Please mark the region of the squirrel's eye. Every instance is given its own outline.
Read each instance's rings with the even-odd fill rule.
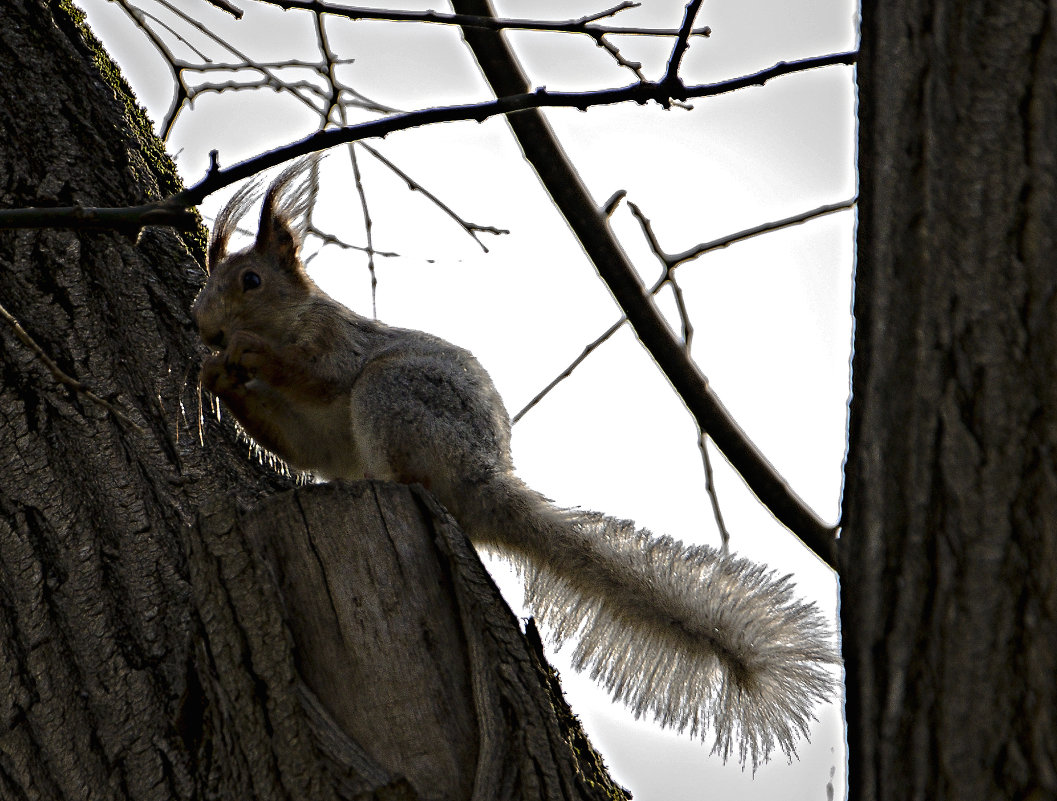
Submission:
[[[261,284],[261,278],[255,271],[246,271],[242,276],[242,286],[244,291],[246,291],[258,288]]]

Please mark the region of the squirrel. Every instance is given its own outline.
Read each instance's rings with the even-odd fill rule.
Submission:
[[[831,695],[833,681],[828,668],[837,661],[828,627],[815,605],[796,599],[789,576],[780,577],[765,567],[707,546],[688,546],[598,513],[558,508],[514,475],[507,411],[487,372],[469,352],[425,332],[392,327],[359,315],[322,291],[308,276],[299,255],[303,235],[297,221],[307,214],[318,180],[318,156],[308,156],[283,172],[265,191],[256,240],[244,250],[228,255],[228,239],[261,192],[258,184],[246,184],[217,215],[207,250],[208,279],[192,307],[201,338],[211,351],[201,367],[201,385],[221,399],[250,438],[294,468],[324,479],[380,479],[422,484],[442,502],[476,547],[510,558],[526,578],[526,602],[559,645],[573,636],[579,640],[572,660],[639,715],[651,714],[662,724],[703,738],[712,730],[715,752],[725,760],[736,747],[740,763],[766,761],[776,745],[791,759],[798,736],[806,736],[815,705]]]

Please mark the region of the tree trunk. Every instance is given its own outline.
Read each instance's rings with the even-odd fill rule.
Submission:
[[[272,774],[277,774],[289,798],[351,798],[372,790],[387,798],[492,799],[598,799],[619,797],[555,691],[538,638],[525,639],[466,537],[439,504],[423,489],[376,481],[316,486],[274,496],[247,513],[225,498],[210,508],[190,535],[190,574],[196,605],[202,614],[204,642],[195,657],[201,687],[181,701],[212,739],[237,739],[237,751],[202,772],[209,786],[237,787],[249,781],[250,798],[287,797],[273,790]],[[230,704],[240,698],[252,698],[255,704]],[[568,745],[576,740],[580,760]]]
[[[1053,8],[1044,3],[935,2],[865,3],[859,68],[861,184],[852,405],[841,546],[842,623],[846,664],[850,791],[853,801],[900,799],[1017,799],[1057,797],[1057,386],[1057,275],[1052,257],[1057,247],[1057,170],[1057,70]]]
[[[235,489],[248,500],[271,484],[210,427],[205,436],[221,445],[205,451],[195,438],[195,352],[188,309],[202,275],[192,254],[201,244],[160,229],[148,229],[137,241],[121,234],[7,230],[0,235],[0,302],[62,370],[120,408],[128,423],[56,380],[43,361],[0,319],[0,651],[0,798],[184,798],[193,795],[193,767],[177,723],[178,703],[193,679],[191,660],[196,626],[180,529],[210,495]],[[101,53],[60,4],[17,0],[4,6],[0,42],[0,206],[135,204],[177,188],[175,173],[127,90]]]
[[[179,799],[488,798],[604,798],[618,795],[567,713],[531,638],[527,642],[462,536],[427,495],[412,490],[371,486],[305,489],[271,498],[259,512],[239,512],[292,483],[252,460],[230,424],[200,413],[196,336],[187,311],[202,279],[200,237],[147,228],[142,235],[36,230],[0,232],[0,304],[22,327],[0,317],[0,799]],[[5,4],[0,27],[0,206],[131,205],[175,191],[176,174],[112,64],[60,0],[14,0]]]

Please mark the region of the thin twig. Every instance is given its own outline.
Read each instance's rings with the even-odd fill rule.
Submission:
[[[693,330],[685,303],[682,289],[675,277],[675,269],[653,230],[651,222],[637,205],[629,201],[628,205],[631,212],[636,217],[653,253],[663,266],[663,274],[657,285],[658,290],[666,282],[671,285],[675,298],[679,315],[683,325],[683,345],[687,358],[691,358]],[[724,554],[729,552],[730,534],[725,524],[715,486],[711,459],[707,444],[708,437],[700,422],[695,418],[698,448],[701,455],[705,478],[705,488],[711,504],[714,518],[721,540],[721,549]]]
[[[581,17],[577,22],[582,25],[595,22],[615,16],[623,11],[635,8],[641,7],[642,3],[629,0],[626,0],[613,7]]]
[[[198,20],[182,10],[177,8],[168,0],[154,0],[159,4],[167,9],[173,14],[198,31],[209,40],[225,49],[230,53],[249,65],[253,66],[253,61],[248,55],[221,38]],[[297,91],[287,88],[288,92],[298,99],[308,107],[315,111],[316,109],[309,98]],[[273,70],[267,68],[255,67],[274,81],[276,88],[282,87],[283,83],[275,74]]]
[[[346,94],[350,97],[348,104],[379,113],[391,113],[396,110],[376,102],[347,86],[336,84],[332,64],[325,53],[321,63],[274,64],[256,62],[239,49],[166,0],[154,0],[160,5],[201,35],[208,41],[239,60],[236,65],[219,63],[210,59],[184,35],[153,14],[131,4],[129,0],[117,0],[118,4],[148,39],[169,67],[176,89],[173,100],[161,123],[162,139],[167,139],[181,110],[203,92],[219,91],[226,87],[222,84],[188,85],[184,73],[190,71],[202,73],[252,70],[263,77],[257,82],[261,87],[286,92],[316,113],[322,113],[325,120],[327,110],[318,108],[311,98],[320,94],[319,88],[314,86],[306,89],[303,81],[290,82],[283,80],[280,73],[291,65],[312,70],[329,88],[327,96]],[[172,50],[152,28],[152,24],[166,31],[201,60],[203,64],[193,64],[178,58]],[[254,86],[243,82],[233,82],[237,88]]]
[[[719,503],[718,494],[715,486],[713,468],[707,444],[709,436],[699,429],[698,444],[702,459],[705,477],[706,492],[710,499],[714,517],[721,540],[721,549],[724,554],[729,553],[730,534],[726,526]]]
[[[657,291],[666,284],[672,288],[674,298],[682,329],[683,348],[687,356],[690,357],[694,330],[686,306],[682,289],[675,277],[674,269],[668,265],[667,255],[663,249],[652,228],[652,224],[635,202],[627,201],[628,208],[638,221],[647,239],[651,251],[661,264],[663,269],[662,274],[656,285]],[[657,293],[651,291],[651,296]]]
[[[640,82],[648,80],[642,68],[643,66],[641,62],[628,60],[622,53],[619,48],[615,45],[604,35],[600,35],[595,38],[596,45],[604,50],[615,62],[619,66],[632,72]]]
[[[309,224],[305,229],[305,233],[313,236],[319,239],[323,245],[327,245],[336,246],[345,250],[351,250],[361,252],[365,254],[368,252],[368,248],[361,245],[355,245],[345,241],[334,235],[323,231],[313,224]],[[376,257],[387,258],[400,258],[401,254],[397,252],[373,249],[373,252]],[[306,261],[306,265],[310,259],[315,257],[312,255]]]
[[[377,318],[377,278],[374,259],[375,253],[373,241],[373,223],[368,206],[367,199],[354,143],[349,143],[348,151],[353,172],[355,185],[360,201],[366,241],[366,251],[371,282],[372,314],[375,319]]]
[[[602,334],[584,348],[580,355],[575,358],[570,364],[519,411],[511,419],[511,425],[516,424],[529,411],[534,407],[561,382],[570,376],[575,369],[595,350],[617,332],[627,320],[626,316],[623,316]]]
[[[630,212],[636,217],[653,253],[663,266],[663,274],[655,286],[658,291],[666,283],[671,285],[675,298],[679,315],[683,325],[683,345],[687,358],[691,358],[693,330],[685,303],[682,289],[675,276],[675,265],[671,264],[670,258],[661,245],[653,230],[651,221],[646,216],[638,205],[628,201]],[[725,555],[729,552],[730,534],[723,517],[715,484],[711,458],[708,448],[708,436],[699,422],[695,417],[695,423],[697,430],[697,441],[704,472],[706,493],[709,497],[714,519],[721,541],[721,550]]]
[[[509,234],[510,230],[489,226],[485,226],[470,222],[461,217],[445,203],[373,147],[362,142],[359,144],[377,160],[404,181],[410,191],[418,192],[431,201],[435,206],[452,219],[469,235],[475,240],[485,253],[489,252],[488,248],[476,234],[481,233],[489,233],[495,235],[504,235]]]
[[[612,216],[619,204],[627,195],[627,190],[621,189],[613,193],[610,197],[600,208],[602,214],[606,217]]]
[[[639,3],[622,3],[606,11],[578,18],[561,21],[532,19],[498,18],[470,14],[382,9],[338,5],[320,0],[258,0],[258,2],[287,10],[296,9],[328,14],[353,20],[370,20],[392,22],[427,23],[493,30],[525,30],[530,31],[576,33],[591,35],[667,36],[679,36],[679,29],[658,29],[639,27],[627,27],[598,25],[597,21],[627,9],[638,7]],[[711,32],[708,27],[691,30],[691,35],[708,36]]]
[[[323,56],[325,74],[330,91],[327,99],[325,111],[321,115],[324,128],[328,121],[338,122],[342,124],[347,123],[346,112],[340,102],[342,91],[337,75],[338,58],[331,48],[323,14],[315,14],[314,18],[318,49]]]
[[[10,325],[16,336],[46,367],[57,382],[67,387],[108,411],[117,419],[140,433],[145,433],[143,428],[133,421],[119,408],[97,394],[84,383],[68,375],[58,365],[25,330],[12,314],[0,303],[0,316]]]
[[[628,206],[639,221],[651,249],[664,266],[662,275],[650,290],[650,296],[656,295],[666,284],[672,284],[683,329],[683,348],[689,358],[692,345],[693,329],[683,298],[682,289],[675,280],[672,268],[667,265],[667,258],[654,233],[649,220],[637,205],[629,201]],[[710,500],[716,525],[721,539],[721,548],[725,554],[729,551],[730,534],[723,517],[715,485],[711,459],[707,446],[708,437],[695,417],[698,445],[705,475],[705,488]],[[593,341],[557,376],[520,410],[512,419],[512,425],[516,423],[560,383],[571,375],[576,368],[595,350],[614,335],[628,319],[623,316]],[[613,195],[602,208],[607,217],[611,215],[620,201],[626,197],[626,192],[622,190]]]
[[[685,303],[683,291],[675,276],[674,268],[670,265],[668,257],[655,234],[652,228],[652,223],[635,203],[628,201],[628,207],[632,214],[638,220],[652,252],[662,265],[663,273],[656,286],[661,287],[666,283],[672,288],[673,296],[681,323],[684,350],[689,358],[690,354],[694,330]]]
[[[667,254],[664,259],[670,268],[674,268],[707,253],[722,249],[734,243],[760,235],[807,222],[829,214],[854,208],[858,198],[855,197],[832,204],[828,204],[779,220],[770,222],[707,242],[698,245],[677,254]]]
[[[690,259],[750,238],[800,224],[836,211],[852,208],[856,202],[855,198],[835,204],[831,204],[777,221],[767,223],[723,237],[695,248],[693,256],[685,257],[681,254],[673,257],[665,252],[658,242],[649,219],[635,206],[636,216],[654,254],[664,261],[668,268],[661,277],[648,291],[649,296],[656,296],[670,279],[670,272]],[[573,371],[587,356],[615,334],[627,320],[626,315],[622,317],[585,347],[584,351],[514,416],[511,422],[517,422],[563,380],[571,375]],[[621,189],[609,199],[602,209],[606,217],[612,214],[616,206],[627,194]]]
[[[628,201],[628,208],[639,223],[651,251],[664,267],[665,271],[662,280],[668,280],[673,272],[673,266],[670,262],[670,258],[661,245],[652,228],[652,224],[637,204]]]

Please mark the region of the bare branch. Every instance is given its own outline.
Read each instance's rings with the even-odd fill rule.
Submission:
[[[639,222],[652,252],[661,263],[664,269],[660,278],[651,292],[651,296],[655,295],[665,284],[671,286],[682,328],[683,347],[686,354],[690,357],[693,335],[693,327],[686,306],[682,289],[676,279],[673,268],[668,265],[667,258],[652,228],[652,223],[635,203],[628,201],[629,209]]]
[[[627,190],[622,189],[616,191],[610,197],[601,207],[601,212],[604,216],[609,217],[613,214],[621,201],[627,197]]]
[[[613,58],[617,65],[632,72],[639,81],[647,81],[648,79],[642,69],[642,62],[628,60],[616,46],[606,36],[599,36],[595,38],[597,45],[606,51],[608,55]]]
[[[668,62],[664,76],[660,82],[671,85],[677,85],[682,83],[679,77],[679,69],[683,58],[689,46],[689,40],[693,30],[693,24],[704,0],[690,0],[685,9],[683,21],[681,25]]]
[[[244,11],[233,6],[225,0],[206,0],[204,1],[231,15],[236,19],[242,19]]]
[[[665,268],[662,275],[648,293],[654,297],[667,283],[672,286],[683,328],[683,349],[689,359],[691,353],[693,330],[683,297],[682,291],[674,276],[674,265],[669,264],[670,258],[663,250],[653,230],[650,221],[636,204],[628,201],[629,208],[638,221],[652,251]],[[695,417],[698,435],[697,440],[705,475],[705,486],[710,502],[724,554],[728,552],[730,536],[723,517],[714,481],[714,474],[707,444],[708,437]],[[533,408],[560,383],[571,375],[578,366],[595,350],[614,335],[627,320],[627,316],[623,316],[585,348],[580,355],[522,408],[512,419],[512,424],[517,423],[527,412]],[[619,190],[603,205],[602,210],[606,217],[610,217],[620,201],[626,198],[626,190]]]
[[[836,531],[820,520],[806,503],[798,497],[725,409],[648,296],[634,268],[542,114],[535,110],[506,118],[521,147],[597,269],[627,315],[636,332],[693,415],[769,510],[830,566],[836,567]],[[503,39],[493,32],[466,28],[463,34],[497,97],[517,95],[527,89],[527,81],[517,60]],[[456,11],[494,16],[488,0],[452,0]],[[762,73],[714,86],[709,92],[730,91],[726,87],[753,85],[761,80]],[[787,63],[763,72],[772,77],[792,69]]]
[[[671,278],[673,266],[670,262],[670,258],[663,249],[652,228],[652,224],[637,204],[628,200],[628,208],[639,223],[651,251],[666,269],[658,286]]]
[[[298,9],[320,14],[324,13],[353,20],[372,20],[394,22],[427,23],[475,28],[496,31],[506,29],[546,32],[580,33],[595,37],[608,35],[655,36],[679,36],[681,30],[635,27],[606,26],[597,24],[598,20],[611,17],[620,12],[641,5],[634,2],[624,2],[605,11],[579,18],[561,21],[530,19],[500,18],[470,14],[428,11],[409,11],[336,5],[322,0],[257,0],[262,3],[287,10]],[[711,32],[710,28],[704,27],[691,30],[689,35],[708,36]]]
[[[339,60],[331,47],[323,15],[317,14],[314,18],[318,49],[323,56],[325,73],[330,91],[327,98],[326,109],[322,115],[323,123],[320,127],[325,127],[326,123],[331,121],[343,124],[347,123],[346,111],[340,102],[342,93],[341,84],[337,76],[337,68]],[[373,274],[373,255],[372,257],[372,276]]]
[[[770,222],[701,244],[677,254],[665,254],[661,257],[670,268],[674,268],[707,253],[724,248],[736,242],[796,225],[833,213],[854,208],[858,198],[852,198],[837,203],[824,205],[811,210],[776,221]]]
[[[674,269],[656,237],[649,220],[637,205],[629,201],[628,206],[638,221],[652,251],[665,267],[662,275],[648,293],[654,297],[667,283],[672,286],[683,327],[683,349],[689,359],[692,345],[693,330],[680,287],[674,277]],[[708,437],[695,417],[698,434],[697,440],[705,475],[705,488],[709,497],[724,553],[728,552],[730,536],[723,517],[715,485],[711,459],[707,445]],[[516,423],[560,383],[571,375],[576,368],[595,350],[614,335],[628,319],[623,315],[617,322],[583,349],[582,353],[520,410],[512,419],[512,424]],[[606,217],[611,216],[619,202],[626,197],[626,191],[620,189],[601,208]]]
[[[368,250],[367,246],[355,245],[347,242],[332,234],[323,231],[314,225],[310,223],[305,230],[306,234],[310,234],[316,237],[325,245],[335,246],[343,249],[357,251],[366,254]],[[374,256],[385,258],[400,258],[402,254],[391,251],[384,251],[373,249]],[[311,259],[315,256],[309,256],[306,260],[306,265]]]
[[[159,201],[131,207],[96,207],[74,206],[69,207],[5,209],[0,211],[0,229],[15,228],[55,228],[116,230],[134,236],[143,226],[154,225],[170,226],[178,230],[193,230],[199,226],[201,220],[190,208],[191,204],[173,204],[166,201]]]
[[[597,105],[611,105],[630,101],[643,104],[652,100],[664,104],[670,100],[714,96],[752,86],[761,86],[774,78],[798,72],[830,66],[855,64],[856,53],[848,52],[804,59],[793,62],[780,62],[772,67],[753,74],[715,83],[682,87],[679,97],[671,97],[662,82],[639,82],[618,88],[583,92],[558,92],[542,88],[529,92],[518,92],[489,101],[406,112],[379,119],[318,132],[299,141],[222,170],[211,171],[202,181],[171,199],[179,205],[195,205],[208,194],[259,172],[300,156],[353,141],[386,136],[391,133],[436,123],[466,120],[483,121],[491,117],[545,107],[586,109]]]
[[[272,64],[256,61],[167,0],[153,0],[208,42],[238,60],[234,63],[223,63],[210,58],[185,35],[155,15],[134,5],[128,0],[114,0],[146,37],[167,65],[173,77],[175,92],[169,108],[161,122],[162,138],[167,139],[182,109],[203,92],[258,88],[266,88],[285,92],[322,117],[325,125],[328,114],[328,98],[344,98],[344,104],[379,113],[392,113],[396,110],[372,100],[353,89],[337,82],[333,67],[338,63],[326,48],[325,33],[321,39],[321,62],[285,62]],[[185,72],[202,73],[251,71],[261,76],[257,81],[235,80],[195,85],[188,84]],[[327,88],[284,80],[281,73],[290,67],[311,70]],[[178,43],[192,52],[201,64],[181,59],[158,33],[155,27],[165,32]],[[318,104],[313,98],[321,98]]]
[[[185,231],[196,227],[196,218],[187,210],[214,192],[292,159],[339,145],[436,123],[464,120],[482,121],[494,116],[547,107],[570,107],[584,110],[590,107],[632,101],[640,104],[654,100],[663,104],[669,101],[668,88],[660,82],[640,82],[620,88],[583,92],[558,92],[541,89],[531,92],[520,92],[481,103],[441,107],[397,114],[380,119],[317,132],[301,140],[223,169],[213,164],[203,179],[193,186],[163,200],[134,207],[102,208],[84,206],[0,210],[0,228],[109,228],[134,232],[147,225],[169,225]],[[716,83],[682,87],[683,98],[714,96],[747,87],[761,85],[774,78],[811,69],[855,63],[856,53],[849,52],[780,63],[754,74]],[[710,243],[705,248],[721,247]],[[694,256],[678,257],[684,261]]]
[[[664,267],[664,272],[651,293],[653,296],[666,282],[672,287],[683,328],[683,347],[688,359],[691,358],[693,331],[682,290],[675,276],[674,268],[654,232],[651,222],[637,205],[629,201],[628,205],[631,212],[636,217],[652,251]],[[704,471],[706,492],[710,499],[713,515],[721,540],[721,546],[724,553],[729,553],[730,535],[723,517],[715,484],[711,458],[708,448],[708,435],[703,429],[700,421],[695,418],[697,429],[697,441]]]

